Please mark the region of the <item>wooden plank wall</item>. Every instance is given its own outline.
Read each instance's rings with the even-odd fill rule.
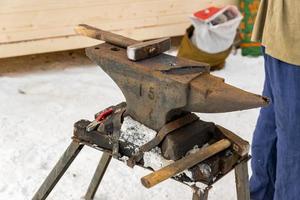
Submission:
[[[188,16],[193,12],[210,5],[217,5],[236,4],[238,0],[25,0],[0,0],[0,58],[40,53],[81,48],[93,45],[100,42],[94,40],[75,35],[73,29],[76,24],[85,23],[141,40],[161,37],[182,35],[185,29],[189,24]]]

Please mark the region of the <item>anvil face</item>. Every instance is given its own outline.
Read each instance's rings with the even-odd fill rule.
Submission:
[[[211,113],[226,112],[253,108],[267,105],[267,99],[260,96],[249,93],[224,83],[223,79],[210,75],[208,65],[164,54],[161,54],[155,57],[137,62],[129,61],[126,55],[126,50],[110,44],[106,43],[85,49],[87,56],[96,63],[112,78],[122,91],[126,99],[127,105],[127,114],[140,122],[153,129],[158,130],[166,123],[187,112],[206,112]]]

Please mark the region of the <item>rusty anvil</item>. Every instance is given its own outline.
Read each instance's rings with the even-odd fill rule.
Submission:
[[[188,112],[213,113],[227,112],[254,108],[268,105],[268,98],[250,93],[224,83],[224,79],[211,75],[207,64],[197,62],[164,54],[160,54],[154,57],[136,62],[128,59],[125,47],[129,44],[137,43],[139,42],[119,35],[118,41],[114,43],[114,37],[109,37],[109,42],[92,47],[86,49],[86,53],[89,58],[100,66],[114,81],[118,85],[125,97],[127,105],[126,112],[136,120],[157,131],[161,129],[165,124]],[[96,37],[102,39],[106,37],[101,37],[102,30],[94,28],[92,31],[97,31]]]

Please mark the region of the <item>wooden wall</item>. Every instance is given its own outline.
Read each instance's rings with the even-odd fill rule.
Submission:
[[[238,0],[25,0],[0,0],[0,58],[64,50],[81,48],[93,45],[99,43],[99,41],[75,35],[73,29],[76,24],[84,23],[125,35],[133,38],[142,40],[166,36],[173,36],[182,35],[185,29],[189,24],[188,16],[193,12],[210,5],[236,4]]]

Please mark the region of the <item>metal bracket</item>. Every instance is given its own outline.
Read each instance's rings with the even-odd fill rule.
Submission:
[[[138,152],[136,154],[129,158],[128,162],[127,160],[127,164],[129,167],[133,167],[136,163],[136,162],[140,161],[143,156],[144,153],[148,151],[149,151],[156,146],[170,133],[174,131],[179,128],[191,123],[198,119],[197,115],[190,113],[180,118],[169,123],[162,127],[160,131],[158,132],[157,136],[147,143],[140,147]]]

